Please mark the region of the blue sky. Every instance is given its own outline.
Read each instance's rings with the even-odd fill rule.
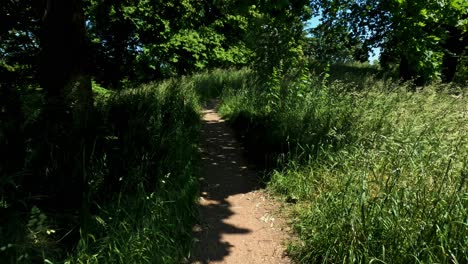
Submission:
[[[371,62],[371,63],[375,60],[379,60],[380,50],[379,48],[375,48],[371,50],[374,52],[372,53],[371,51],[369,54],[369,62]],[[313,28],[317,26],[320,22],[320,20],[321,16],[316,16],[312,18],[307,22],[307,28]]]
[[[312,28],[312,27],[316,27],[320,22],[320,20],[321,16],[317,16],[312,18],[308,21],[309,26]]]

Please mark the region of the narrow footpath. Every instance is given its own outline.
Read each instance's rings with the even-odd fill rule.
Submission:
[[[288,237],[281,229],[282,223],[276,219],[274,213],[277,207],[258,186],[257,181],[258,177],[254,171],[250,169],[242,154],[243,150],[241,144],[237,142],[231,130],[215,111],[215,104],[211,103],[204,112],[202,134],[202,178],[200,178],[201,192],[199,210],[201,217],[201,224],[195,228],[196,243],[191,262],[205,264],[211,263],[246,264],[262,263],[267,264],[277,264],[290,263],[289,259],[284,255],[284,242]]]

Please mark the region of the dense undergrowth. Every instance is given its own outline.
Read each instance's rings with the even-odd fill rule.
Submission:
[[[194,90],[178,81],[170,81],[160,84],[151,84],[117,93],[102,101],[100,109],[104,118],[103,126],[107,129],[106,140],[112,142],[111,152],[107,153],[112,163],[104,156],[94,164],[96,168],[96,181],[105,176],[107,170],[114,170],[119,177],[112,179],[112,188],[119,187],[117,194],[100,208],[87,238],[81,240],[78,247],[76,262],[84,263],[177,263],[186,258],[191,246],[191,229],[196,219],[194,204],[197,191],[196,179],[198,154],[199,112],[198,98]]]
[[[297,93],[297,82],[283,81],[277,85],[277,101],[271,95],[271,89],[251,78],[240,88],[224,89],[221,98],[220,111],[240,133],[250,151],[266,166],[274,169],[270,174],[269,188],[291,204],[294,231],[299,239],[289,244],[289,252],[296,261],[306,263],[462,263],[468,262],[468,190],[466,181],[468,176],[468,104],[465,90],[454,86],[434,84],[413,92],[414,87],[378,78],[371,71],[367,75],[359,68],[360,76],[355,78],[352,69],[342,69],[347,75],[332,75],[330,84],[325,78],[308,78],[306,92]]]
[[[116,92],[110,92],[93,84],[96,95],[95,119],[98,126],[88,170],[88,188],[86,196],[89,206],[89,217],[82,226],[76,227],[77,220],[73,214],[57,216],[35,204],[34,197],[24,197],[20,207],[11,208],[9,197],[2,196],[2,218],[0,232],[0,263],[62,263],[65,258],[67,263],[180,263],[188,257],[192,241],[191,234],[196,218],[195,204],[197,192],[196,174],[197,170],[199,126],[199,101],[193,84],[175,79],[158,84],[149,84]],[[25,102],[23,109],[26,115],[26,121],[33,119],[40,109],[40,97],[35,91],[25,92],[21,99]],[[61,244],[78,229],[81,238],[71,250]],[[21,188],[20,178],[13,175],[11,179],[17,188]],[[2,181],[0,186],[4,191],[11,182]],[[26,167],[18,173],[29,173]]]

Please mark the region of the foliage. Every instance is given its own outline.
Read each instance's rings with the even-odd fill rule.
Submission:
[[[37,16],[38,1],[24,0],[26,1],[5,1],[0,9],[0,17],[2,17],[2,22],[0,26],[0,71],[6,69],[13,73],[17,81],[30,82],[31,75],[35,72],[34,66],[36,65],[35,58],[39,52],[38,37],[39,23],[35,19]],[[2,73],[1,79],[6,79],[6,76]]]
[[[304,36],[303,27],[303,21],[308,18],[308,10],[305,3],[301,6],[299,2],[294,3],[287,1],[274,5],[266,4],[268,5],[251,6],[249,12],[254,22],[250,26],[248,43],[255,54],[254,61],[254,69],[260,74],[261,78],[267,80],[274,71],[282,71],[282,69],[288,69],[299,66],[303,53],[302,48]]]
[[[363,43],[360,39],[350,33],[346,27],[338,25],[332,26],[324,23],[319,25],[316,27],[308,30],[310,35],[307,38],[306,53],[312,63],[347,63],[355,61],[362,62],[367,62],[369,56],[368,51],[369,47]]]
[[[98,102],[106,99],[113,93],[111,91],[103,87],[96,82],[97,81],[92,80],[92,89],[94,96]]]
[[[337,1],[332,0],[328,1],[314,1],[317,8],[316,12],[322,14],[322,32],[333,32],[342,31],[349,32],[353,38],[358,39],[368,47],[378,47],[382,49],[381,64],[386,66],[392,63],[400,64],[400,75],[405,80],[417,78],[417,83],[422,84],[432,80],[437,80],[441,75],[444,81],[451,81],[460,56],[464,53],[467,46],[467,33],[466,22],[468,9],[466,1],[453,0],[439,1],[407,1],[403,0],[385,1]],[[341,37],[339,43],[346,43],[348,39]]]
[[[88,24],[90,36],[93,40],[97,63],[99,80],[117,86],[117,81],[126,77],[143,81],[166,78],[179,74],[188,74],[208,68],[244,65],[248,62],[250,53],[243,42],[243,36],[247,28],[247,20],[242,14],[241,8],[231,1],[174,1],[164,2],[153,0],[141,0],[137,1],[121,1],[117,3],[110,1],[90,1],[86,10],[90,20]]]

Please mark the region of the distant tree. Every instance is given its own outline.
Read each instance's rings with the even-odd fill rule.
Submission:
[[[263,77],[268,78],[275,72],[291,71],[296,68],[300,68],[304,61],[304,47],[306,44],[305,40],[304,23],[310,18],[311,12],[309,5],[309,1],[285,1],[269,2],[259,1],[249,7],[249,33],[247,43],[254,53],[253,61],[254,69]]]
[[[310,36],[307,37],[307,54],[312,60],[324,63],[328,62],[337,63],[344,63],[354,61],[367,62],[369,57],[368,52],[368,46],[363,43],[359,38],[357,38],[350,33],[347,28],[326,24],[321,24],[318,26],[310,30]]]
[[[187,74],[207,68],[247,65],[249,53],[243,42],[248,23],[245,17],[244,6],[236,1],[196,1],[192,0],[178,1],[143,0],[101,1],[89,0],[86,10],[89,20],[87,24],[95,52],[96,74],[99,78],[115,87],[119,86],[120,81],[127,78],[144,81],[165,78],[178,74]]]
[[[463,53],[467,46],[466,36],[467,24],[468,2],[459,0],[429,1],[411,1],[403,0],[381,1],[370,0],[348,1],[327,0],[325,1],[312,1],[316,7],[316,12],[320,12],[323,16],[323,23],[346,28],[354,37],[358,38],[370,48],[377,47],[382,48],[382,56],[381,63],[386,64],[393,61],[399,64],[400,77],[404,80],[416,79],[418,84],[422,84],[428,81],[441,77],[444,81],[448,82],[452,80],[460,57]]]

